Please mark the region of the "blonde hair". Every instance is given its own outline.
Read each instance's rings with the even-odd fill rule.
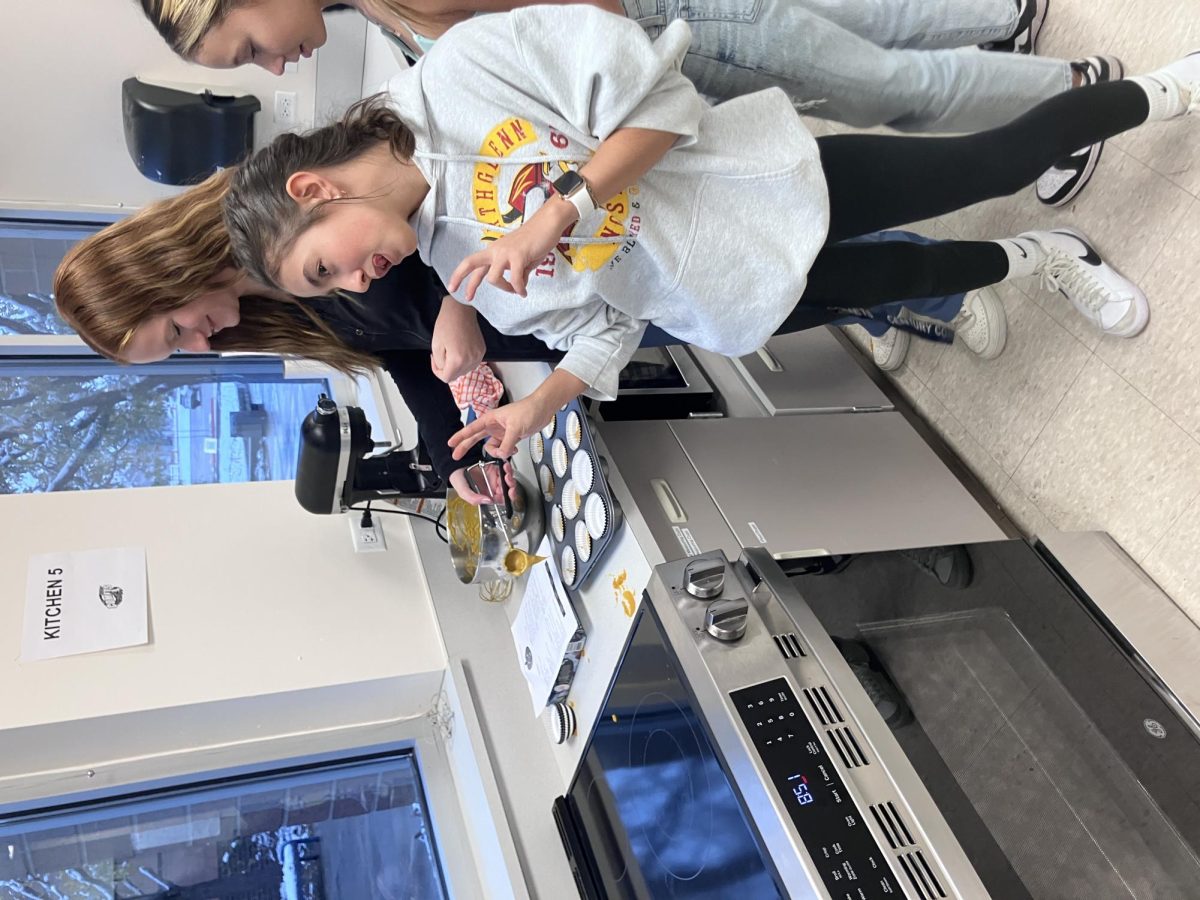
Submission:
[[[175,52],[185,58],[190,58],[211,29],[220,24],[231,11],[250,0],[140,0],[144,14],[155,26],[162,37]]]
[[[236,260],[254,278],[264,284],[278,284],[278,266],[300,234],[321,218],[328,203],[352,202],[363,198],[353,197],[325,200],[305,210],[288,195],[287,182],[294,173],[335,166],[355,159],[379,144],[386,144],[397,160],[410,161],[415,148],[415,135],[388,104],[386,93],[379,93],[353,104],[340,121],[302,135],[285,133],[243,163],[234,176],[224,203],[224,219]]]
[[[447,27],[445,22],[441,22],[427,14],[392,0],[361,0],[364,11],[368,18],[389,28],[394,28],[397,24],[423,29],[422,33]],[[428,37],[437,37],[434,35],[424,34]]]
[[[136,328],[150,318],[175,311],[205,293],[230,283],[229,271],[237,268],[221,217],[221,206],[230,184],[232,170],[222,171],[183,193],[147,207],[85,239],[70,250],[56,270],[53,287],[58,313],[94,351],[117,362],[127,362],[122,355]],[[348,374],[379,365],[375,357],[347,346],[303,301],[249,297],[241,299],[239,324],[215,334],[209,343],[213,350],[276,353],[316,360]]]
[[[189,60],[210,31],[221,23],[231,11],[252,2],[252,0],[140,0],[143,12],[175,53]],[[361,0],[367,17],[390,28],[398,24],[421,27],[431,30],[441,27],[437,21],[413,9],[392,0]]]

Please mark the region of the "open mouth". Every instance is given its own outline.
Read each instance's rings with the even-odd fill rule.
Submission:
[[[373,278],[381,278],[391,268],[392,264],[390,260],[381,254],[376,253],[372,259],[372,263],[374,270]]]

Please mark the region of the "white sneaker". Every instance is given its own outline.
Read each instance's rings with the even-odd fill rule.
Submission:
[[[985,287],[967,294],[959,312],[949,323],[955,334],[955,338],[983,360],[995,359],[1001,354],[1006,344],[1007,328],[1006,314],[1001,300],[993,288]]]
[[[1192,112],[1200,112],[1200,48],[1160,69],[1135,79],[1150,93],[1150,120],[1173,117]]]
[[[1079,312],[1098,326],[1102,332],[1118,337],[1133,337],[1144,329],[1150,317],[1147,298],[1138,287],[1104,262],[1086,237],[1074,229],[1062,228],[1051,231],[1027,232],[1019,236],[1037,244],[1046,255],[1037,268],[1043,287],[1058,291],[1068,298]]]
[[[910,346],[911,341],[909,333],[895,328],[889,328],[882,337],[872,337],[871,349],[874,361],[881,370],[886,372],[896,370],[903,364]]]

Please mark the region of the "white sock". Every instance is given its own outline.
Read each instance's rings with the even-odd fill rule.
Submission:
[[[1190,93],[1172,74],[1161,70],[1155,72],[1125,79],[1137,84],[1144,90],[1148,97],[1150,110],[1146,121],[1157,121],[1180,116],[1187,112],[1191,98]]]
[[[1045,252],[1037,242],[1027,237],[1017,237],[992,242],[999,245],[1007,254],[1009,270],[1005,280],[1037,274],[1040,266],[1045,257]]]

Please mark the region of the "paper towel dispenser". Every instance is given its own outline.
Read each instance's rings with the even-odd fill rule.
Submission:
[[[180,185],[196,183],[221,168],[236,164],[253,149],[254,116],[261,108],[261,102],[253,95],[233,96],[215,94],[211,90],[191,91],[144,82],[137,78],[129,78],[122,83],[124,133],[128,151],[139,171],[149,179],[166,184]]]

